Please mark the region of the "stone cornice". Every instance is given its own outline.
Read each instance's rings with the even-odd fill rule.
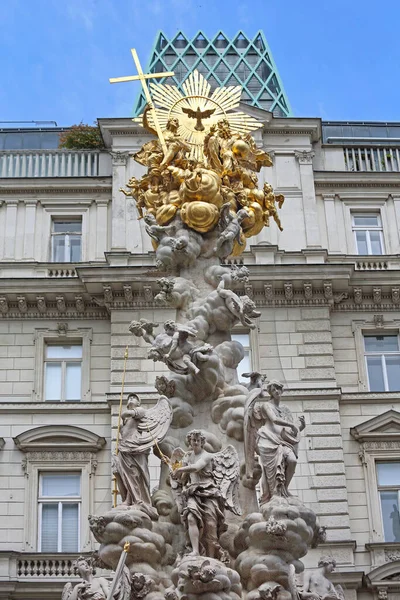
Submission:
[[[400,188],[400,180],[399,173],[395,172],[357,172],[335,171],[314,171],[314,183],[316,188],[334,188],[335,193],[339,193],[340,188],[389,188]]]
[[[341,395],[340,404],[355,404],[359,405],[368,404],[391,404],[394,402],[398,403],[400,396],[400,392],[355,392],[351,393],[344,393]]]
[[[49,413],[70,415],[72,413],[103,414],[110,414],[110,409],[107,402],[92,402],[88,403],[78,402],[64,402],[60,403],[44,402],[28,402],[24,403],[18,402],[0,402],[0,414],[36,414]]]
[[[0,196],[19,195],[28,195],[31,197],[42,195],[46,196],[67,194],[65,195],[77,195],[112,194],[111,176],[98,176],[100,177],[62,178],[44,178],[46,177],[34,178],[0,179]]]

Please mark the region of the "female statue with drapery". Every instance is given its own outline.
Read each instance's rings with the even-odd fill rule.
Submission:
[[[121,415],[122,423],[118,453],[113,456],[113,471],[116,477],[119,491],[124,505],[129,506],[137,503],[151,505],[150,490],[150,478],[148,464],[148,456],[151,448],[165,437],[172,419],[172,410],[168,400],[165,396],[161,396],[157,404],[153,407],[146,410],[141,406],[139,397],[135,394],[128,395],[127,409]]]
[[[285,406],[279,405],[284,385],[272,379],[267,386],[269,399],[259,404],[255,401],[262,399],[263,390],[257,389],[250,395],[245,407],[245,440],[246,474],[249,478],[253,477],[255,453],[259,455],[259,460],[262,471],[262,491],[261,504],[267,502],[275,495],[285,497],[290,496],[288,489],[296,468],[300,433],[305,427],[304,416],[300,417],[298,426],[294,422],[290,410]]]

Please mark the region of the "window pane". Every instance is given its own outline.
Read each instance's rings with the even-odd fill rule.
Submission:
[[[378,485],[383,486],[395,486],[400,485],[400,463],[396,462],[391,462],[385,463],[378,462],[376,465],[378,481]]]
[[[385,356],[387,374],[389,391],[396,391],[400,390],[400,356],[389,356]]]
[[[379,255],[381,255],[383,252],[381,241],[381,235],[379,231],[370,231],[369,233],[370,237],[371,247],[372,254]]]
[[[72,345],[68,346],[54,345],[46,345],[46,358],[68,359],[69,358],[82,358],[82,345]]]
[[[47,473],[41,475],[41,493],[42,497],[75,497],[80,496],[80,473]]]
[[[67,363],[66,368],[65,393],[65,400],[81,400],[81,364],[73,363]]]
[[[52,254],[52,262],[65,262],[65,236],[52,236],[52,245],[53,249]]]
[[[61,401],[61,363],[45,363],[45,400],[48,401],[52,400],[55,401]]]
[[[75,232],[80,233],[82,230],[82,221],[53,221],[53,231],[56,233],[73,233]]]
[[[79,516],[78,504],[64,504],[62,506],[62,552],[76,552],[79,550],[78,545]]]
[[[354,221],[354,225],[356,226],[375,227],[380,225],[378,215],[360,215],[354,214],[353,217]]]
[[[58,552],[58,504],[54,503],[55,504],[42,504],[42,509],[41,541],[41,552]]]
[[[367,356],[367,363],[369,382],[369,391],[385,391],[381,360],[380,356],[377,357],[373,356]]]
[[[364,336],[365,348],[366,352],[395,352],[399,351],[398,336],[394,335],[389,336]]]
[[[367,255],[368,253],[367,240],[367,232],[365,231],[356,231],[357,251],[359,255]]]
[[[398,493],[386,491],[387,492],[380,492],[384,533],[385,542],[400,542],[400,520],[398,500]]]
[[[70,261],[73,262],[79,262],[81,259],[81,237],[74,236],[70,236]]]

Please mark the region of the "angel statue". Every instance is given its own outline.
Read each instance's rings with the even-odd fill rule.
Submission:
[[[242,232],[241,223],[247,218],[249,218],[249,214],[245,208],[238,211],[236,215],[231,211],[231,202],[227,202],[221,207],[219,225],[222,231],[218,238],[214,249],[214,253],[222,258],[229,256],[234,251],[235,242],[241,246],[245,245],[245,241]]]
[[[220,536],[227,529],[224,512],[226,508],[237,515],[241,514],[238,496],[239,478],[239,457],[234,447],[230,445],[218,453],[209,453],[204,448],[206,437],[200,430],[191,430],[186,437],[186,443],[191,449],[181,457],[183,466],[171,470],[171,485],[181,514],[181,518],[188,535],[192,555],[203,555],[220,560],[224,557],[224,553],[219,543]],[[179,456],[179,451],[174,453]]]
[[[257,311],[255,303],[246,295],[240,297],[233,291],[225,287],[225,279],[223,276],[217,287],[216,291],[219,296],[224,302],[225,306],[231,314],[236,319],[246,328],[254,329],[257,326],[253,323],[253,319],[260,317],[261,313]]]
[[[261,396],[261,389],[257,388],[252,391],[246,401],[244,423],[246,467],[246,475],[250,480],[253,476],[255,452],[259,455],[259,459],[262,471],[262,495],[260,504],[267,502],[275,495],[286,497],[290,496],[288,488],[294,474],[297,462],[300,433],[305,427],[304,415],[300,417],[298,426],[294,424],[292,414],[286,406],[279,406],[284,385],[275,380],[270,380],[266,388],[270,398],[255,407],[255,403]]]
[[[155,406],[147,410],[142,407],[139,397],[135,394],[129,394],[126,409],[121,415],[122,423],[118,452],[113,457],[113,473],[116,477],[119,492],[121,496],[123,506],[130,506],[136,504],[143,504],[151,505],[150,490],[150,478],[148,464],[148,456],[151,448],[163,440],[166,435],[172,420],[172,410],[168,400],[165,396],[161,396]]]
[[[183,325],[168,319],[164,324],[164,332],[157,335],[153,343],[153,347],[149,352],[148,357],[156,361],[162,361],[174,372],[180,374],[186,374],[190,373],[195,374],[199,374],[199,369],[192,361],[193,352],[195,351],[195,342],[190,341],[189,338],[196,338],[197,330],[187,325]]]

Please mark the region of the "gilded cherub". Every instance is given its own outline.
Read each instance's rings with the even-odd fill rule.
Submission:
[[[271,216],[272,216],[280,230],[283,231],[280,219],[277,212],[276,203],[278,203],[278,207],[281,208],[284,202],[284,195],[275,195],[272,187],[269,183],[264,183],[263,189],[264,193],[264,221],[266,226],[269,226],[269,220]]]

